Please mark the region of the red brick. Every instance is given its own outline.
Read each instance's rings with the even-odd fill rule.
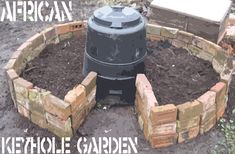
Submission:
[[[176,132],[175,134],[171,134],[160,136],[152,136],[150,139],[150,141],[152,148],[160,148],[167,147],[171,145],[173,145],[177,143],[177,138],[178,136]]]
[[[217,122],[222,116],[223,118],[224,112],[225,114],[226,106],[228,105],[224,104],[222,107],[221,105],[219,109],[218,107],[216,112]]]
[[[85,104],[82,104],[86,98],[85,87],[83,85],[79,85],[72,90],[67,93],[64,100],[66,101],[64,102],[68,102],[71,106],[72,113],[76,108],[77,108]]]
[[[147,117],[147,111],[146,113],[147,109],[147,106],[140,96],[137,90],[135,100],[135,104],[137,111],[137,112],[139,115],[142,114],[140,115],[145,114],[143,115]]]
[[[178,143],[181,143],[189,140],[194,138],[198,136],[199,132],[199,126],[197,126],[195,127],[189,128],[189,129],[178,133]]]
[[[46,96],[43,105],[46,111],[64,120],[68,119],[68,118],[71,114],[71,107],[69,103],[65,102],[62,100],[50,94]]]
[[[158,106],[158,103],[154,94],[152,90],[151,91],[147,90],[144,91],[144,95],[143,102],[144,100],[144,105],[145,105],[147,106],[143,109],[147,110],[144,112],[146,112],[148,117],[149,117],[150,113],[152,107],[157,106]]]
[[[56,32],[58,35],[64,34],[75,31],[82,29],[84,27],[83,22],[76,21],[78,22],[72,22],[64,24],[57,25],[55,26]]]
[[[90,72],[85,78],[82,82],[81,84],[85,87],[86,91],[86,95],[89,95],[94,88],[95,86],[96,88],[96,84],[97,74],[96,72]]]
[[[178,120],[184,120],[191,119],[191,118],[200,116],[202,112],[203,108],[202,109],[202,104],[199,102],[195,100],[196,101],[184,103],[179,105],[177,105],[178,113]]]
[[[204,124],[205,123],[210,119],[214,117],[216,117],[216,106],[215,105],[211,107],[207,110],[202,113],[201,118],[201,124]]]
[[[143,74],[138,74],[136,78],[136,87],[138,92],[142,99],[143,97],[144,99],[144,93],[142,93],[146,90],[150,90],[151,92],[152,88],[152,87],[146,76]]]
[[[169,105],[158,106],[152,107],[150,115],[150,119],[153,125],[158,125],[174,122],[176,121],[177,114],[177,110],[176,106],[172,104],[167,104]]]
[[[151,136],[152,132],[152,128],[149,122],[147,121],[149,120],[145,120],[142,118],[144,122],[142,123],[144,124],[143,127],[144,135],[146,140],[149,140]]]
[[[207,92],[198,98],[197,100],[202,103],[203,107],[203,111],[205,111],[209,109],[210,107],[215,105],[216,93],[212,91],[207,91]]]
[[[174,123],[170,123],[161,125],[153,126],[152,131],[153,135],[163,135],[172,134],[176,133],[176,122],[172,122]]]
[[[225,104],[226,99],[225,94],[226,96],[226,84],[223,82],[218,82],[216,85],[211,88],[211,92],[212,91],[216,92],[216,102],[217,106],[221,106],[221,105]]]
[[[49,113],[46,113],[46,118],[47,122],[56,127],[63,130],[66,130],[67,127],[71,127],[71,120],[69,116],[69,118],[65,120],[61,119],[60,118],[53,115]]]

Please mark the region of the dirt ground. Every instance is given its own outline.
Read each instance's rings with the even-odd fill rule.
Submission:
[[[72,145],[75,145],[76,141],[81,134],[85,134],[89,137],[106,136],[104,135],[113,136],[119,136],[138,137],[138,149],[140,154],[150,154],[154,153],[165,154],[205,154],[212,153],[215,146],[217,146],[219,142],[224,140],[225,138],[222,132],[218,129],[214,128],[209,132],[204,135],[186,143],[172,146],[173,147],[157,150],[151,149],[148,143],[144,139],[143,133],[139,129],[133,110],[133,107],[123,107],[121,108],[112,108],[108,110],[93,110],[84,124],[79,130],[80,133],[72,139]],[[39,136],[41,137],[46,136],[52,137],[54,135],[44,130],[33,124],[26,119],[20,116],[14,108],[10,96],[7,84],[3,70],[1,69],[0,72],[0,137],[13,137],[20,136],[24,137]],[[18,21],[20,22],[0,22],[0,69],[6,64],[12,54],[24,41],[37,32],[53,24],[54,23],[44,23],[40,22],[34,23],[27,23]],[[73,0],[73,10],[73,20],[86,19],[98,5],[96,4],[102,5],[101,1],[90,0],[88,5],[83,0],[79,1]],[[108,97],[106,101],[117,101],[119,100]],[[233,103],[234,93],[232,97],[230,94],[229,102]],[[221,146],[222,152],[220,153],[227,153],[225,148]],[[0,6],[3,6],[3,1],[0,1]],[[105,130],[112,130],[108,133],[105,133]],[[75,147],[71,150],[76,151]]]

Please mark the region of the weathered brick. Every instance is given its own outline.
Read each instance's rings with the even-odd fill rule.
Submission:
[[[143,120],[141,116],[138,116],[138,122],[141,130],[143,131],[144,124]]]
[[[213,86],[210,90],[216,92],[216,103],[217,111],[219,107],[224,105],[226,100],[226,90],[227,88],[225,83],[223,82],[218,82],[217,84]]]
[[[90,94],[87,96],[87,102],[86,106],[87,110],[88,113],[87,114],[91,111],[91,109],[95,107],[96,101],[96,87],[94,87]]]
[[[177,134],[176,132],[175,134],[171,134],[160,136],[152,136],[150,139],[150,141],[152,148],[159,148],[168,147],[168,146],[176,144],[178,135]]]
[[[176,121],[177,114],[177,110],[176,106],[172,104],[167,104],[169,105],[164,105],[160,106],[152,107],[150,115],[150,119],[153,125],[158,125],[174,122]]]
[[[205,111],[209,109],[210,107],[214,106],[216,97],[216,93],[212,91],[208,91],[205,93],[197,99],[198,101],[202,103],[203,107],[203,111]]]
[[[29,110],[33,113],[38,114],[36,113],[41,114],[45,114],[45,110],[43,106],[42,99],[43,99],[39,90],[34,88],[35,89],[29,89],[29,97],[28,95],[29,101]]]
[[[161,30],[162,26],[154,24],[147,24],[146,31],[148,34],[160,36],[161,34]]]
[[[146,107],[142,109],[147,111],[143,111],[146,112],[148,117],[149,117],[150,113],[152,107],[157,106],[158,106],[158,103],[154,94],[152,90],[145,90],[143,93],[144,96],[143,97],[144,105],[146,105]]]
[[[11,69],[6,71],[7,80],[11,96],[12,99],[14,103],[14,106],[17,107],[16,97],[14,88],[13,81],[14,79],[18,78],[18,74],[14,71],[16,70]]]
[[[26,108],[19,104],[17,105],[18,111],[22,116],[23,116],[29,119],[30,119],[30,111],[26,109]]]
[[[72,32],[68,32],[68,33],[58,35],[59,42],[60,41],[66,40],[72,37],[73,35],[73,33]]]
[[[202,49],[201,49],[196,46],[192,45],[188,45],[188,48],[187,48],[189,52],[193,55],[198,55],[201,51],[202,53]]]
[[[92,91],[95,86],[96,88],[96,84],[97,74],[96,72],[90,72],[82,82],[81,84],[85,87],[86,91],[86,95],[89,95],[91,91]]]
[[[174,123],[170,123],[154,126],[152,127],[152,131],[153,135],[163,135],[172,134],[176,133],[176,122],[172,122]]]
[[[171,43],[172,45],[178,48],[188,47],[187,46],[187,44],[185,42],[175,39],[173,39]]]
[[[76,131],[84,121],[86,117],[86,110],[83,108],[79,110],[72,113],[72,127],[74,131]]]
[[[31,42],[31,48],[32,50],[42,45],[44,45],[44,36],[42,34],[38,33],[32,36],[32,37],[27,40],[27,42]]]
[[[201,59],[211,62],[212,62],[213,58],[213,57],[214,56],[209,53],[203,50],[196,55],[196,56]]]
[[[147,38],[151,41],[159,41],[164,40],[166,39],[162,36],[158,36],[149,34],[147,34]]]
[[[195,117],[188,120],[185,120],[177,121],[177,132],[179,132],[187,130],[190,128],[198,126],[200,122],[200,116],[196,117]]]
[[[149,141],[150,138],[152,133],[152,129],[151,124],[150,124],[148,119],[146,119],[146,120],[142,117],[144,125],[143,126],[144,135],[146,140]]]
[[[214,117],[216,117],[216,105],[211,106],[208,110],[207,110],[202,113],[201,118],[201,124],[204,124],[205,123],[210,119]]]
[[[174,28],[166,27],[162,27],[161,30],[161,36],[163,36],[169,38],[176,38],[179,30]]]
[[[66,130],[66,128],[70,128],[71,126],[71,120],[70,116],[69,118],[65,120],[61,119],[60,118],[53,115],[49,113],[47,113],[45,114],[47,122],[56,127],[63,130]]]
[[[191,119],[191,118],[200,116],[202,112],[203,108],[202,109],[202,104],[199,102],[195,100],[196,101],[190,102],[188,102],[183,104],[177,105],[178,113],[178,120],[186,120]]]
[[[218,73],[220,74],[223,70],[223,65],[222,65],[214,58],[212,61],[212,65],[214,70]]]
[[[216,123],[216,116],[214,117],[213,118],[209,120],[205,123],[202,125],[200,125],[200,134],[204,134],[204,133],[209,131]]]
[[[31,112],[30,118],[31,116],[31,121],[42,128],[47,128],[47,122],[44,114],[41,114],[37,112],[33,112],[32,114]]]
[[[16,98],[17,102],[23,105],[27,102],[24,101],[28,100],[28,90],[33,88],[33,84],[32,83],[27,81],[22,78],[18,78],[13,81],[14,87],[16,94]]]
[[[224,66],[224,65],[227,60],[228,55],[226,55],[226,51],[223,51],[221,48],[221,51],[217,52],[215,56],[214,57],[219,64]]]
[[[223,117],[224,114],[227,106],[227,104],[223,104],[225,105],[221,105],[220,108],[217,108],[216,113],[217,121],[222,117]]]
[[[64,102],[68,102],[71,106],[72,113],[76,108],[77,108],[85,104],[82,104],[86,98],[86,96],[85,87],[83,85],[79,85],[72,90],[67,93],[64,100],[66,101]]]
[[[216,44],[213,43],[207,40],[206,40],[203,38],[196,36],[195,35],[192,41],[192,44],[200,48],[204,51],[213,56],[213,57],[217,55],[219,51],[220,53],[221,51],[221,47]]]
[[[64,120],[68,119],[68,118],[71,114],[71,107],[69,103],[65,102],[62,100],[50,94],[45,97],[45,101],[43,105],[45,110],[50,113]]]
[[[189,43],[189,45],[192,41],[194,35],[190,33],[183,31],[179,30],[181,31],[178,31],[177,39],[182,41],[186,43]]]
[[[73,136],[73,132],[72,128],[66,128],[66,130],[63,130],[56,127],[50,124],[48,124],[48,127],[47,127],[49,131],[50,131],[56,135],[61,138],[62,137],[72,137]]]
[[[56,32],[54,27],[49,27],[51,28],[48,28],[42,32],[42,34],[44,37],[45,42],[46,44],[50,44],[54,39],[55,41],[56,36],[57,38]]]
[[[139,94],[141,98],[144,98],[144,93],[142,93],[146,90],[150,90],[151,92],[152,88],[152,87],[146,76],[143,74],[138,74],[136,78],[136,87]]]
[[[14,69],[15,67],[14,68],[16,60],[17,59],[10,59],[4,67],[5,70]]]
[[[181,142],[187,141],[196,137],[197,137],[197,136],[199,133],[199,126],[194,127],[187,129],[189,130],[182,131],[178,133],[178,143],[183,143]]]
[[[16,59],[21,55],[22,51],[23,50],[18,50],[16,51],[12,54],[11,59]]]

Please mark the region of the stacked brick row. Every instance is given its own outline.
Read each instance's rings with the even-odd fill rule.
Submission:
[[[40,33],[35,34],[35,35],[22,44],[12,56],[8,63],[5,67],[7,79],[12,99],[16,108],[17,108],[19,113],[30,120],[34,123],[43,128],[47,129],[59,137],[72,136],[76,131],[82,123],[90,111],[95,105],[96,84],[96,80],[97,74],[94,72],[90,72],[86,78],[82,81],[83,82],[72,89],[65,97],[64,100],[58,98],[52,94],[48,91],[34,86],[32,82],[27,81],[19,76],[25,67],[27,62],[38,56],[43,49],[49,44],[55,43],[59,43],[60,41],[73,36],[78,37],[83,33],[85,27],[84,23],[79,21],[80,22],[72,22],[70,23],[57,25],[49,28]]]
[[[181,143],[194,138],[209,131],[223,115],[227,106],[228,88],[231,80],[233,69],[231,63],[228,59],[228,56],[221,47],[200,37],[194,35],[177,29],[159,26],[160,25],[147,24],[147,37],[152,41],[168,40],[173,46],[180,47],[187,49],[189,52],[198,57],[211,62],[214,68],[220,75],[220,81],[197,99],[190,102],[186,102],[176,106],[173,104],[163,105],[159,105],[148,80],[144,74],[138,74],[136,80],[136,96],[135,105],[140,126],[144,133],[145,138],[149,141],[153,148],[160,148],[169,146],[177,143]]]

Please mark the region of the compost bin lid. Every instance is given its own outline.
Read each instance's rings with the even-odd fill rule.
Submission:
[[[107,27],[111,28],[120,29],[132,27],[137,26],[141,21],[141,16],[139,12],[138,12],[134,9],[133,8],[116,5],[117,6],[105,6],[95,11],[93,16],[93,20],[96,24]]]

